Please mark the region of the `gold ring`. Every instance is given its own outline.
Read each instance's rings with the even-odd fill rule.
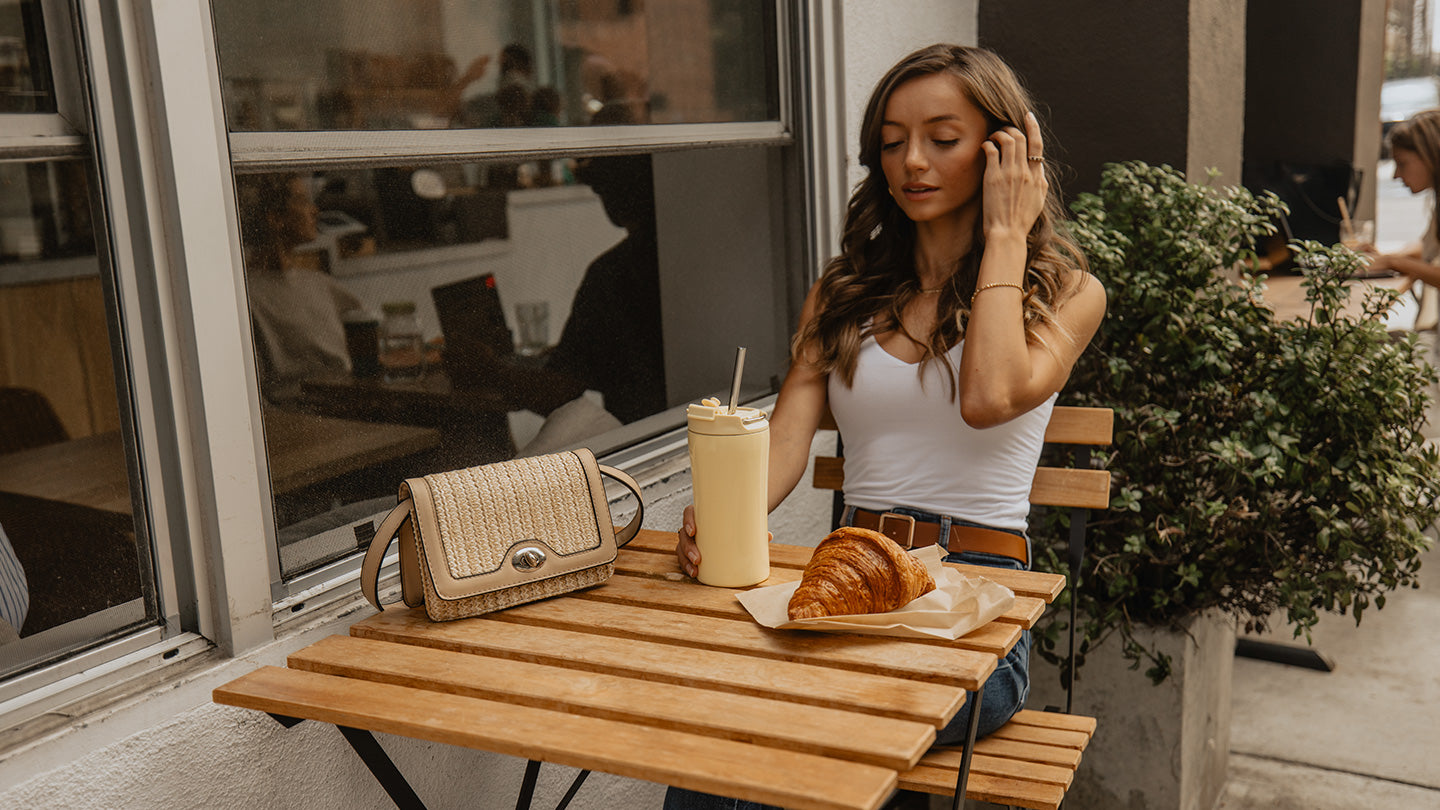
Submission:
[[[1041,156],[1027,156],[1027,161],[1040,162],[1044,162],[1044,158]]]

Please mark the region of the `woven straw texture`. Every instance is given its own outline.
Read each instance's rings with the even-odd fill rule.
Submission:
[[[445,559],[433,562],[446,566],[454,579],[475,577],[497,571],[505,564],[508,550],[519,540],[538,539],[563,556],[601,546],[597,517],[583,462],[571,452],[514,460],[427,476],[426,481],[432,494]],[[436,590],[424,544],[417,537],[426,614],[434,621],[445,621],[474,616],[604,583],[613,575],[613,562],[461,599],[444,600]]]
[[[452,577],[462,579],[499,570],[512,543],[527,539],[538,539],[563,556],[598,547],[601,541],[585,470],[579,458],[570,452],[513,460],[425,477],[433,496],[447,566]]]

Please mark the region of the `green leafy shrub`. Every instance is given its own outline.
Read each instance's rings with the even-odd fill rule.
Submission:
[[[1246,629],[1263,629],[1276,614],[1306,637],[1322,611],[1360,615],[1367,606],[1383,607],[1386,591],[1416,584],[1419,554],[1429,545],[1423,531],[1440,517],[1439,457],[1421,436],[1433,372],[1412,337],[1389,337],[1378,319],[1396,293],[1370,292],[1361,318],[1340,312],[1350,292],[1342,281],[1360,267],[1361,259],[1344,248],[1305,243],[1293,246],[1312,308],[1307,319],[1278,322],[1261,297],[1263,278],[1246,277],[1257,241],[1271,232],[1282,203],[1272,195],[1258,198],[1242,188],[1216,188],[1189,183],[1174,169],[1130,162],[1108,166],[1098,193],[1079,196],[1072,230],[1109,295],[1109,309],[1097,339],[1078,362],[1062,400],[1068,404],[1113,407],[1116,415],[1115,445],[1100,457],[1113,477],[1111,510],[1093,516],[1080,588],[1077,664],[1100,641],[1118,630],[1126,653],[1158,682],[1169,674],[1169,660],[1133,640],[1137,624],[1181,629],[1190,618],[1214,608],[1233,614]],[[1044,568],[1064,570],[1059,554],[1066,515],[1039,513],[1033,528]],[[1040,640],[1041,655],[1058,662],[1056,639],[1069,611],[1057,611]]]

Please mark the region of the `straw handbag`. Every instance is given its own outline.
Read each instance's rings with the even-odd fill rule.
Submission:
[[[624,472],[598,464],[589,449],[518,459],[405,480],[399,488],[399,503],[382,522],[364,558],[361,583],[366,598],[379,609],[377,588],[380,565],[394,537],[399,533],[402,600],[409,607],[423,606],[431,620],[442,621],[473,616],[603,583],[612,575],[618,549],[637,534],[643,515],[643,500],[628,525],[617,531],[612,524],[601,474],[617,479],[640,500],[639,486]]]

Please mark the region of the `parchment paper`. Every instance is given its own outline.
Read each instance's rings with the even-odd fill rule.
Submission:
[[[941,563],[943,556],[939,546],[933,545],[909,553],[924,564],[936,583],[936,589],[893,611],[886,613],[837,616],[791,621],[788,617],[788,603],[800,581],[739,592],[737,598],[757,622],[766,627],[781,629],[800,629],[919,638],[957,639],[1000,616],[1014,604],[1014,594],[1009,588],[982,577],[968,576]]]

